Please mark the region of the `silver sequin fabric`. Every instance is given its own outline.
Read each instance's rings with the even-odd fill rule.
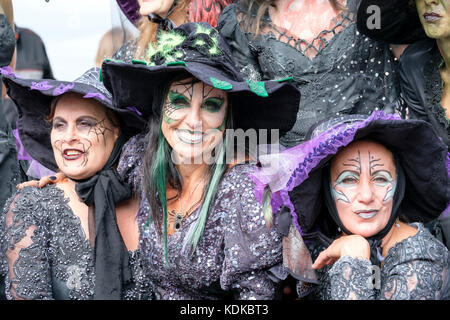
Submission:
[[[95,279],[93,250],[90,246],[81,226],[80,220],[73,212],[68,204],[68,199],[64,197],[64,192],[52,184],[40,189],[33,187],[27,187],[19,191],[11,198],[6,203],[0,223],[1,245],[1,272],[6,275],[6,295],[8,299],[67,300],[88,300],[93,298],[94,293]],[[140,250],[130,252],[130,266],[133,277],[132,283],[124,289],[123,298],[132,300],[139,299],[148,299],[152,297],[151,285],[141,265]]]
[[[420,223],[410,224],[419,230],[416,234],[399,242],[388,251],[381,269],[372,266],[369,260],[354,258],[347,256],[342,257],[331,266],[326,266],[318,271],[320,284],[310,298],[322,300],[439,300],[444,296],[448,296],[450,288],[449,277],[449,265],[450,259],[448,250],[440,241],[433,237],[429,231]],[[313,244],[309,246],[314,260],[320,252],[326,248],[322,246]],[[297,287],[302,287],[300,282]]]
[[[267,227],[264,220],[261,206],[254,196],[254,185],[248,174],[256,168],[248,163],[235,166],[225,173],[218,187],[216,198],[207,218],[203,236],[195,252],[190,254],[189,250],[184,250],[183,245],[198,217],[199,210],[194,211],[184,222],[181,229],[168,237],[168,260],[165,264],[163,240],[158,237],[153,223],[146,223],[150,213],[148,203],[143,197],[138,218],[141,230],[142,252],[146,262],[147,274],[155,288],[155,294],[158,299],[190,299],[194,300],[205,299],[274,299],[277,295],[277,285],[269,277],[268,269],[282,261],[282,247],[281,238],[277,232]],[[124,147],[118,169],[119,174],[135,188],[134,193],[141,195],[142,161],[145,150],[145,136],[141,134],[129,140]]]

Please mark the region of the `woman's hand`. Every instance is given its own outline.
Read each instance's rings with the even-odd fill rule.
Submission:
[[[331,265],[337,261],[340,257],[345,256],[349,256],[355,258],[361,258],[369,260],[370,258],[370,246],[367,240],[363,237],[359,235],[349,235],[347,236],[343,236],[335,240],[328,248],[321,252],[315,261],[312,266],[313,269],[320,269],[327,265]]]
[[[66,177],[64,173],[56,173],[55,175],[42,177],[39,181],[35,180],[27,181],[17,185],[18,190],[19,189],[23,189],[24,187],[33,186],[40,188],[41,188],[48,184],[52,184],[63,181]]]

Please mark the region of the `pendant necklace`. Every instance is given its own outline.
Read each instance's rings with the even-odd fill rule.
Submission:
[[[169,212],[169,224],[173,224],[173,228],[175,232],[179,231],[181,228],[184,222],[191,212],[191,210],[197,206],[203,199],[203,196],[196,202],[185,212],[183,210],[183,206],[181,202],[181,198],[179,194],[178,198],[179,202],[180,210],[181,211],[177,212],[174,209]],[[202,183],[206,176],[206,171],[205,174],[192,191],[189,196],[187,200],[189,202],[193,194],[201,183]]]

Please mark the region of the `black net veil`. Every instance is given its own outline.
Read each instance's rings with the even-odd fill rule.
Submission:
[[[136,40],[139,35],[139,31],[135,25],[127,18],[115,0],[109,0],[109,5],[111,24],[111,28],[104,33],[99,43],[96,58],[96,62],[101,64],[104,59],[116,58],[115,56],[117,52],[123,50]]]

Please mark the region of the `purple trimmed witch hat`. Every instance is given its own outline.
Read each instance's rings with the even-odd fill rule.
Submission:
[[[18,109],[18,131],[21,142],[28,153],[31,157],[47,168],[53,171],[58,170],[53,154],[53,150],[50,141],[50,134],[51,128],[49,123],[44,119],[49,115],[51,108],[51,104],[54,98],[63,94],[70,92],[81,94],[83,98],[96,100],[106,107],[114,111],[119,119],[122,131],[129,136],[139,132],[142,126],[146,123],[137,113],[127,109],[121,109],[113,107],[111,93],[107,90],[99,80],[100,69],[95,67],[88,70],[81,76],[72,82],[42,79],[38,80],[28,79],[22,79],[15,75],[9,67],[0,68],[8,96],[13,100]]]
[[[388,115],[380,111],[374,111],[369,117],[360,115],[343,115],[317,125],[310,135],[310,139],[299,145],[286,150],[279,154],[263,156],[260,160],[262,168],[250,176],[256,184],[255,191],[256,197],[261,201],[264,188],[269,185],[272,192],[271,206],[276,215],[281,209],[290,211],[293,222],[301,234],[312,232],[324,207],[324,201],[322,189],[322,176],[326,166],[334,155],[355,140],[370,139],[383,144],[397,156],[404,170],[406,182],[404,197],[400,206],[402,214],[412,221],[425,223],[448,211],[450,200],[450,157],[448,149],[429,123],[421,120],[404,120],[393,114]]]

